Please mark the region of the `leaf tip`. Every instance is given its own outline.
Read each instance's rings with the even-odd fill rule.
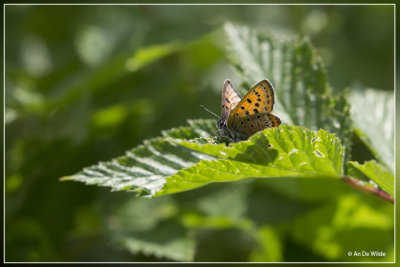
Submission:
[[[57,180],[62,181],[66,181],[71,180],[73,179],[69,176],[65,176],[61,177]]]

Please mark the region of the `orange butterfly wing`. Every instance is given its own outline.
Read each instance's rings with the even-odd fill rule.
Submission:
[[[237,105],[235,109],[229,115],[227,123],[227,127],[239,133],[240,133],[242,139],[246,139],[255,133],[266,128],[276,127],[281,124],[281,120],[276,116],[269,113],[272,111],[274,104],[274,91],[271,83],[267,80],[262,80],[251,89]]]
[[[243,139],[247,139],[248,138],[255,133],[266,128],[270,128],[280,126],[281,122],[280,118],[272,114],[266,113],[262,113],[260,114],[253,114],[245,117],[241,117],[233,121],[229,127],[233,130],[240,133]]]
[[[228,118],[227,125],[232,125],[232,122],[238,118],[248,116],[253,114],[262,113],[269,113],[272,111],[274,103],[274,92],[273,88],[271,84],[268,80],[263,80],[255,85],[243,98],[237,105],[231,113]]]

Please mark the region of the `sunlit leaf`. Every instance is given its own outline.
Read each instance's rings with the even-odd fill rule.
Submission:
[[[177,43],[169,43],[171,44],[153,45],[155,46],[145,47],[143,48],[138,50],[135,54],[126,61],[126,68],[130,71],[135,71],[169,54],[170,54],[175,51],[180,47]]]
[[[212,129],[211,122],[202,121],[191,121],[191,126],[174,129],[164,132],[166,139],[158,138],[145,141],[144,144],[127,152],[125,156],[87,168],[75,175],[62,178],[64,180],[73,180],[110,187],[114,190],[133,190],[145,195],[163,195],[188,190],[214,182],[225,182],[257,177],[263,178],[272,177],[340,177],[342,170],[343,147],[334,135],[322,130],[316,132],[300,127],[282,126],[278,128],[267,129],[255,135],[246,141],[227,146],[223,145],[195,143],[181,139],[169,139],[173,137],[193,137],[199,134],[207,135]]]
[[[283,126],[267,129],[252,136],[249,140],[227,146],[223,144],[205,144],[186,141],[177,141],[180,145],[209,155],[219,160],[203,160],[193,166],[182,170],[167,179],[163,187],[156,195],[163,195],[188,190],[214,182],[227,182],[251,178],[294,177],[329,177],[338,178],[342,173],[342,167],[343,148],[339,139],[323,130],[316,132],[301,127]]]
[[[71,180],[83,182],[87,184],[95,184],[101,186],[111,187],[114,190],[126,190],[135,191],[145,195],[149,194],[152,195],[159,191],[165,182],[165,178],[171,176],[180,170],[191,166],[202,160],[211,160],[213,157],[193,151],[161,138],[157,138],[144,141],[144,144],[126,152],[125,156],[120,157],[107,162],[100,162],[99,164],[83,169],[80,173],[70,176],[63,177],[62,180]],[[164,132],[164,136],[179,137],[199,137],[198,133],[205,135],[209,134],[210,127],[207,121],[198,120],[190,122],[192,126],[176,128]]]
[[[340,197],[335,202],[317,207],[305,215],[296,218],[290,228],[291,235],[294,240],[304,248],[308,248],[315,254],[329,261],[393,261],[389,254],[393,239],[393,205],[379,200],[371,196],[363,195],[348,194]],[[355,251],[362,253],[363,252],[380,251],[385,253],[385,256],[374,256],[370,254],[363,256],[354,256]]]
[[[279,238],[276,231],[266,226],[261,229],[257,231],[256,237],[258,245],[256,249],[252,252],[251,257],[251,261],[256,262],[281,262],[283,255],[282,246],[282,242]]]
[[[394,177],[390,171],[389,171],[383,166],[375,161],[371,160],[371,161],[366,162],[362,165],[357,162],[348,162],[347,165],[348,170],[348,174],[360,180],[372,180],[378,185],[386,192],[392,196],[394,196]]]

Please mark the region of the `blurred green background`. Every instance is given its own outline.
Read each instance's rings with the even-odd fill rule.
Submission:
[[[336,91],[349,86],[369,87],[393,91],[393,6],[171,6],[5,6],[5,171],[6,261],[161,261],[176,260],[225,261],[271,260],[280,261],[311,261],[344,260],[334,253],[322,253],[311,244],[298,242],[305,238],[298,233],[280,235],[288,222],[292,222],[297,215],[316,206],[317,202],[300,202],[276,189],[281,186],[262,181],[234,183],[228,186],[212,185],[196,190],[151,200],[135,198],[134,193],[112,192],[107,189],[69,182],[59,182],[58,178],[78,172],[84,167],[119,156],[145,139],[158,136],[161,130],[182,125],[189,119],[210,117],[198,105],[203,104],[218,113],[222,83],[228,77],[236,84],[240,82],[230,66],[225,53],[226,41],[222,29],[223,23],[229,21],[276,34],[279,38],[308,35],[326,65],[330,84]],[[392,210],[391,206],[367,196],[352,195],[350,189],[344,188],[351,195],[320,209],[321,216],[332,215],[330,209],[359,199],[381,210]],[[392,245],[390,219],[379,215],[379,231],[360,231],[358,235],[387,236],[388,252]],[[305,217],[296,225],[307,225]],[[175,255],[179,249],[182,255]]]

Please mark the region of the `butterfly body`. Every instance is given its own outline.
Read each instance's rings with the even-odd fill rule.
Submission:
[[[227,136],[232,142],[236,142],[247,139],[256,132],[267,128],[280,126],[281,120],[270,112],[272,111],[274,103],[274,91],[271,83],[267,80],[262,80],[251,89],[249,91],[242,99],[238,91],[234,88],[229,80],[225,80],[222,95],[221,108],[222,106],[221,119],[217,121],[217,127],[221,136]]]

